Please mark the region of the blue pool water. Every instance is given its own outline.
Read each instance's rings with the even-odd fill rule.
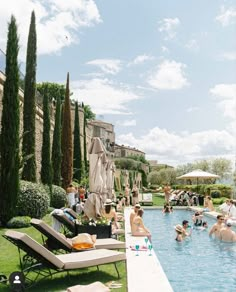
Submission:
[[[176,210],[171,214],[167,214],[163,215],[160,210],[145,210],[144,218],[145,225],[151,230],[153,244],[153,248],[166,274],[172,287],[175,292],[199,291],[204,292],[218,291],[223,292],[236,292],[236,243],[223,243],[210,238],[207,231],[193,230],[191,238],[181,243],[175,242],[176,233],[173,227],[177,224],[181,224],[184,219],[188,220],[192,225],[191,217],[193,212],[185,210]],[[214,219],[204,216],[204,220],[208,222],[209,228],[215,223]]]

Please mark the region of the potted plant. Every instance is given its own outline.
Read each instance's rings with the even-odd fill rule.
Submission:
[[[104,217],[100,217],[96,219],[90,219],[86,217],[79,215],[76,221],[76,234],[83,233],[87,233],[92,234],[90,235],[96,234],[98,239],[101,238],[110,238],[112,232],[111,221]]]

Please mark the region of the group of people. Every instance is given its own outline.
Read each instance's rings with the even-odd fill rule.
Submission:
[[[236,233],[232,230],[233,220],[228,218],[223,215],[217,215],[217,221],[211,228],[209,232],[209,236],[224,242],[236,242]],[[179,242],[183,241],[187,236],[191,236],[193,228],[200,230],[207,230],[209,224],[205,221],[203,221],[203,216],[202,212],[198,211],[200,212],[195,212],[195,213],[192,217],[193,225],[194,226],[189,229],[189,223],[187,220],[183,220],[182,225],[179,224],[175,226],[176,233],[176,237],[175,240]]]
[[[72,208],[78,203],[84,202],[85,199],[87,199],[87,192],[85,187],[81,185],[82,186],[76,187],[74,187],[73,184],[71,184],[67,187],[66,191],[67,195],[67,199],[68,207]]]

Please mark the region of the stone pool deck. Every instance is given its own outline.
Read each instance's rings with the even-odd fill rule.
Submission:
[[[151,292],[161,291],[170,292],[174,292],[166,276],[156,255],[152,249],[152,254],[153,255],[149,256],[149,251],[138,251],[139,256],[136,256],[136,251],[132,250],[131,247],[138,243],[141,247],[145,245],[144,237],[135,237],[131,235],[130,225],[129,220],[130,213],[132,209],[127,207],[124,212],[125,218],[125,230],[126,242],[127,250],[126,248],[127,264],[127,287],[128,292],[142,292],[146,291]]]

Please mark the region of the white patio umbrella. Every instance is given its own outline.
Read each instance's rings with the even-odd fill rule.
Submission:
[[[114,188],[114,179],[115,169],[115,165],[113,161],[109,160],[107,166],[107,194],[108,198],[112,199],[113,193],[112,195],[112,191]]]
[[[181,176],[177,177],[177,179],[187,179],[191,180],[196,179],[196,183],[198,187],[198,184],[199,180],[216,179],[220,177],[219,175],[218,175],[203,171],[203,170],[198,169],[191,172],[185,174]]]
[[[99,137],[93,137],[91,143],[88,153],[89,153],[89,189],[90,193],[84,205],[84,213],[90,218],[96,218],[101,215],[101,211],[103,203],[102,196],[103,187],[102,170],[102,158],[106,151]]]
[[[101,171],[102,178],[103,182],[102,190],[103,200],[104,198],[103,202],[104,200],[104,203],[107,197],[107,168],[109,160],[108,159],[106,153],[103,153],[101,159],[102,164]]]
[[[93,137],[91,143],[88,153],[89,153],[89,188],[90,192],[101,193],[103,188],[102,169],[102,158],[104,154],[106,151],[99,137]]]

